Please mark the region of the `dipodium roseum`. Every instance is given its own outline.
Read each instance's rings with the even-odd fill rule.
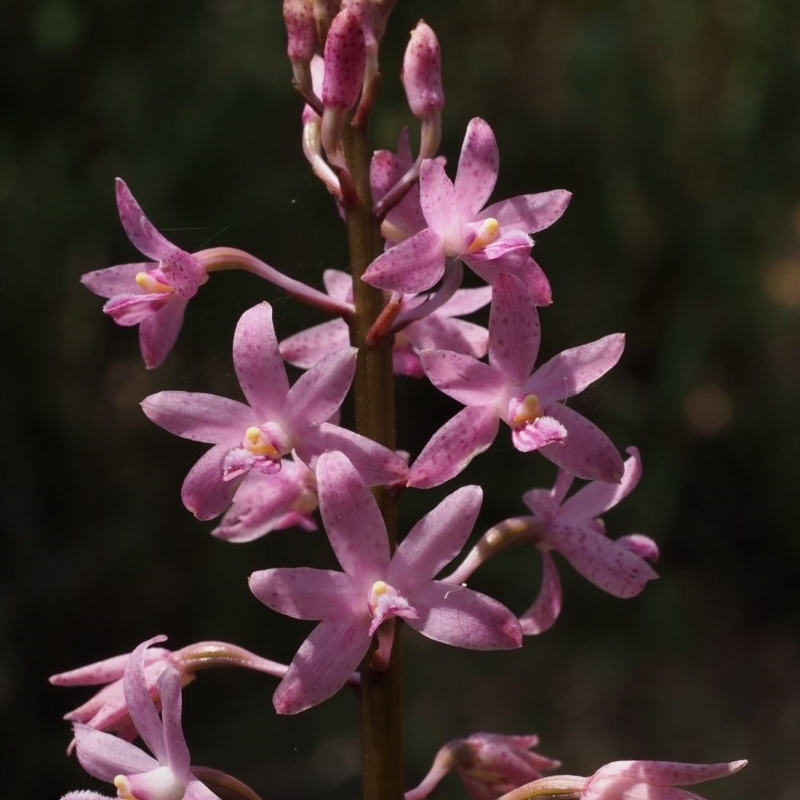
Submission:
[[[152,225],[122,179],[116,178],[116,199],[121,222],[128,237],[141,253],[152,260],[148,262],[125,264],[87,273],[80,280],[93,293],[109,299],[102,309],[121,326],[139,325],[140,348],[146,367],[152,368],[161,364],[175,342],[181,327],[186,306],[208,277],[202,259],[179,248],[170,242]]]
[[[493,281],[493,297],[489,323],[488,364],[466,355],[444,350],[427,350],[420,354],[422,366],[431,382],[443,392],[466,406],[433,435],[410,469],[408,485],[423,488],[435,486],[457,475],[475,455],[487,449],[496,438],[500,420],[510,426],[514,447],[523,452],[538,450],[547,458],[577,477],[617,482],[623,474],[622,458],[608,437],[582,415],[566,406],[563,401],[580,392],[603,375],[616,364],[624,348],[624,334],[612,334],[594,342],[564,351],[533,371],[540,344],[540,325],[535,303],[520,280],[509,274],[501,274]]]
[[[427,227],[395,245],[372,262],[362,277],[371,285],[405,293],[417,293],[431,288],[443,275],[447,257],[461,259],[489,284],[500,271],[515,273],[524,282],[539,306],[550,302],[550,287],[542,271],[529,255],[533,242],[530,235],[550,226],[563,214],[571,196],[569,192],[562,190],[513,197],[483,208],[495,186],[499,164],[499,154],[493,131],[483,119],[475,118],[469,123],[460,156],[455,182],[448,178],[441,163],[435,159],[426,159],[421,163],[419,181],[420,204]]]
[[[305,373],[290,387],[273,326],[271,305],[261,303],[243,314],[236,328],[233,346],[233,364],[247,403],[210,394],[167,390],[145,398],[141,406],[150,420],[181,437],[214,445],[191,469],[183,484],[182,497],[185,506],[200,519],[210,519],[225,511],[245,476],[253,470],[268,475],[280,472],[283,458],[294,449],[299,459],[313,468],[317,457],[326,450],[335,449],[346,452],[370,485],[403,481],[407,468],[402,457],[367,438],[327,422],[338,410],[350,386],[356,365],[357,348],[349,347],[333,352]]]
[[[342,453],[330,452],[319,457],[317,470],[320,510],[326,532],[343,572],[306,568],[275,568],[252,573],[249,586],[256,597],[271,609],[298,619],[319,620],[319,624],[300,647],[273,698],[276,710],[283,714],[296,713],[324,701],[342,687],[369,650],[374,634],[378,640],[377,663],[388,663],[394,634],[393,618],[402,617],[409,627],[436,641],[472,649],[510,649],[521,645],[521,632],[515,616],[499,602],[475,591],[433,579],[436,574],[459,552],[471,530],[480,508],[482,493],[478,486],[464,486],[447,497],[413,527],[391,556],[387,532],[378,505],[356,469]]]

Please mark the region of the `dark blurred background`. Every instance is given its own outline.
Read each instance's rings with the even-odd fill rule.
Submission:
[[[418,781],[442,742],[480,730],[541,734],[541,752],[561,758],[568,773],[587,774],[609,760],[635,758],[705,761],[751,758],[744,774],[699,790],[711,798],[792,800],[800,795],[800,533],[797,514],[800,435],[800,5],[786,0],[650,0],[437,3],[398,0],[382,55],[384,84],[372,124],[376,146],[391,147],[409,118],[396,77],[409,31],[422,15],[441,40],[447,101],[442,149],[454,167],[468,119],[489,119],[500,144],[501,172],[495,198],[562,187],[575,193],[564,219],[538,236],[534,254],[551,277],[556,303],[542,312],[544,356],[620,329],[628,334],[622,364],[574,404],[606,429],[619,446],[639,445],[646,466],[641,486],[605,519],[612,537],[640,530],[662,547],[661,578],[630,602],[613,599],[577,577],[563,561],[564,610],[557,626],[516,653],[478,654],[452,650],[409,635],[405,649],[408,786]],[[164,4],[90,0],[4,0],[0,28],[0,225],[2,229],[3,441],[0,693],[7,759],[0,797],[45,799],[95,784],[64,751],[71,734],[59,717],[89,693],[49,687],[47,675],[120,652],[161,631],[175,648],[202,639],[230,639],[272,658],[289,660],[310,626],[278,618],[249,595],[245,579],[253,569],[328,559],[324,536],[290,530],[238,547],[218,541],[180,505],[179,483],[202,449],[149,425],[137,406],[145,395],[165,388],[239,395],[228,352],[238,314],[263,298],[274,300],[281,337],[319,319],[248,275],[217,274],[191,303],[179,345],[159,370],[144,371],[134,330],[116,328],[78,278],[85,271],[140,259],[117,222],[112,179],[122,175],[159,229],[189,251],[214,243],[241,247],[318,286],[322,267],[347,267],[342,231],[328,195],[310,174],[298,146],[300,101],[291,88],[279,3],[253,0],[176,0]],[[185,693],[186,726],[194,761],[231,771],[269,798],[357,797],[358,754],[355,707],[348,692],[296,718],[277,718],[269,704],[274,680],[221,671],[204,675]],[[524,511],[519,494],[554,477],[545,459],[515,453],[504,435],[498,448],[476,460],[463,477],[487,490],[481,527]],[[401,444],[415,452],[456,407],[407,378],[398,387]],[[476,575],[474,584],[522,611],[531,602],[539,579],[535,553],[516,551]],[[454,485],[438,491],[409,493],[402,506],[405,529]],[[464,797],[450,779],[436,797]]]

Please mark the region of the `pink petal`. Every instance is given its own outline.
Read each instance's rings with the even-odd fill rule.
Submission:
[[[91,775],[101,780],[112,783],[116,775],[145,772],[158,767],[159,762],[138,747],[115,736],[79,723],[74,723],[77,757],[82,767]]]
[[[268,569],[252,573],[249,579],[250,590],[260,601],[273,610],[296,619],[313,620],[334,620],[352,616],[367,609],[367,598],[362,582],[343,572],[300,567]]]
[[[426,350],[419,354],[422,366],[431,382],[442,392],[468,406],[494,404],[506,387],[506,377],[497,367],[485,364],[470,356],[446,350]]]
[[[657,544],[650,538],[641,534],[631,534],[626,536],[620,537],[615,540],[617,544],[627,549],[641,558],[646,559],[652,562],[656,562],[659,558],[659,550]]]
[[[162,309],[175,298],[172,293],[140,293],[115,295],[103,305],[103,312],[111,317],[119,326],[128,327],[138,324]]]
[[[419,589],[413,596],[412,601],[419,615],[418,619],[407,619],[406,623],[430,639],[459,647],[482,650],[497,649],[513,649],[521,646],[522,634],[519,623],[516,618],[504,605],[489,597],[462,586],[440,581],[432,581]]]
[[[236,327],[233,345],[233,361],[242,391],[258,417],[265,420],[283,408],[289,389],[289,384],[272,321],[272,307],[265,301],[246,311],[241,317]]]
[[[386,581],[404,595],[412,596],[418,587],[432,578],[461,551],[473,527],[480,509],[483,494],[479,486],[464,486],[449,495],[431,511],[418,521],[397,548],[387,572]]]
[[[504,272],[510,272],[525,284],[535,306],[549,305],[552,301],[552,296],[549,282],[538,264],[528,255],[521,264],[511,269],[493,261],[487,260],[485,252],[472,255],[465,260],[474,271],[488,283],[493,283],[497,276]]]
[[[186,508],[201,520],[211,519],[222,513],[229,505],[242,479],[223,481],[223,462],[230,448],[224,445],[217,445],[208,450],[196,463],[187,475],[182,486],[181,497]]]
[[[321,455],[316,467],[320,508],[324,526],[337,559],[345,572],[371,582],[383,577],[390,560],[389,546],[385,525],[375,499],[350,461],[341,452],[329,452]]]
[[[464,409],[447,422],[433,435],[409,470],[407,486],[419,488],[428,488],[439,485],[460,473],[475,456],[488,448],[495,439],[499,425],[496,407],[492,406],[471,406]]]
[[[562,401],[578,393],[601,377],[617,363],[623,352],[625,343],[625,334],[612,334],[593,342],[563,351],[538,368],[535,373],[525,384],[525,391],[536,394],[542,401],[551,400]]]
[[[404,331],[408,340],[418,351],[434,349],[448,350],[468,355],[480,359],[488,350],[488,331],[482,326],[462,320],[433,314],[409,325]]]
[[[166,764],[166,749],[162,722],[149,691],[144,668],[145,654],[148,646],[165,640],[166,636],[157,636],[137,646],[131,654],[123,676],[123,688],[131,719],[141,737],[161,764]]]
[[[163,723],[163,739],[165,750],[165,763],[181,780],[185,780],[189,773],[190,767],[190,759],[188,747],[183,733],[181,716],[182,708],[181,677],[174,667],[167,667],[161,674],[158,680],[158,689],[162,710],[161,715]]]
[[[562,216],[568,205],[572,196],[570,192],[563,190],[554,190],[546,192],[518,196],[497,202],[486,208],[478,215],[478,219],[495,218],[502,227],[506,226],[520,229],[528,233],[535,233],[550,226]]]
[[[455,190],[459,211],[467,220],[475,217],[485,204],[494,189],[499,167],[499,154],[495,137],[488,123],[479,118],[473,118],[468,125],[459,160],[455,182]]]
[[[371,285],[405,293],[414,293],[424,291],[432,287],[441,277],[444,271],[445,259],[442,240],[438,233],[428,227],[388,250],[372,262],[363,275],[363,280]]]
[[[141,262],[115,266],[90,272],[81,276],[81,283],[96,295],[109,298],[119,294],[132,293],[138,288],[134,277],[140,273],[158,266],[152,262]]]
[[[530,376],[537,356],[541,337],[541,332],[538,314],[531,298],[521,281],[509,274],[502,274],[497,276],[492,285],[493,295],[489,324],[489,363],[503,373],[509,383],[520,384]]]
[[[564,425],[567,431],[567,438],[560,442],[543,447],[538,451],[551,461],[576,477],[588,480],[599,480],[617,483],[625,472],[621,456],[609,438],[596,426],[580,414],[566,406],[554,403],[547,403],[544,408],[546,414],[553,417]]]
[[[600,515],[617,504],[633,490],[638,483],[642,473],[641,460],[637,449],[632,447],[626,451],[631,455],[624,463],[624,472],[621,480],[617,485],[601,481],[594,481],[583,487],[562,504],[559,513],[559,518],[565,522],[572,522],[581,519],[591,519]]]
[[[658,577],[653,569],[642,559],[628,549],[586,527],[580,526],[569,526],[557,522],[546,528],[544,538],[547,543],[560,552],[581,575],[604,591],[621,598],[629,598],[641,592],[647,582]]]
[[[537,635],[546,631],[554,624],[560,613],[562,601],[561,583],[553,560],[549,553],[545,551],[542,555],[542,578],[540,590],[533,604],[519,619],[524,635]]]
[[[452,239],[461,240],[461,215],[454,185],[446,174],[443,164],[434,159],[424,159],[421,164],[419,181],[420,193],[420,202],[423,215],[429,227],[445,240]]]
[[[162,363],[173,346],[181,329],[185,310],[188,301],[175,296],[170,302],[154,314],[144,319],[140,324],[139,335],[140,349],[147,369],[155,368]]]
[[[147,218],[125,183],[121,178],[116,178],[116,198],[119,215],[124,229],[128,237],[137,249],[149,258],[158,261],[175,246],[159,233]]]
[[[309,369],[331,352],[349,346],[349,330],[347,325],[342,319],[336,319],[307,329],[289,337],[280,343],[280,351],[283,358],[290,364],[305,369]]]
[[[288,392],[283,409],[284,416],[298,432],[312,425],[317,425],[330,419],[340,407],[350,387],[356,367],[357,348],[347,347],[329,355],[302,375]]]
[[[591,780],[602,777],[615,777],[644,782],[655,786],[672,785],[677,786],[690,785],[729,776],[741,770],[747,764],[747,760],[707,764],[701,764],[661,761],[645,761],[622,761],[612,762],[600,768],[594,775]]]
[[[491,286],[484,286],[475,288],[457,290],[450,299],[441,306],[436,313],[446,317],[459,316],[471,313],[487,305],[492,300],[492,291]]]
[[[334,622],[326,621],[318,625],[300,647],[272,698],[278,714],[294,714],[316,705],[332,696],[345,684],[368,650],[371,638],[368,632],[370,619],[365,605],[364,616]]]
[[[259,419],[251,408],[238,401],[209,394],[177,391],[163,391],[147,397],[141,403],[142,410],[151,421],[175,435],[195,441],[231,446],[239,445],[248,427],[261,424],[263,420]]]
[[[352,303],[353,298],[352,285],[352,278],[350,274],[340,270],[326,269],[323,273],[323,280],[327,293],[333,298],[340,301]]]
[[[295,442],[295,448],[299,457],[313,469],[317,469],[317,460],[325,451],[339,451],[345,455],[368,486],[388,485],[404,482],[408,474],[408,467],[404,457],[369,438],[331,423],[325,423],[304,433],[302,440]]]

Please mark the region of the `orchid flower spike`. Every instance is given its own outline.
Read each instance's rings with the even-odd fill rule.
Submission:
[[[292,617],[320,621],[299,649],[272,699],[279,714],[293,714],[320,703],[337,692],[368,653],[373,636],[377,636],[378,648],[372,659],[373,669],[385,668],[390,656],[394,633],[394,617],[399,617],[424,636],[454,646],[476,649],[508,649],[520,646],[521,634],[516,617],[498,601],[466,588],[435,580],[434,576],[459,552],[470,532],[480,508],[482,493],[478,486],[461,487],[418,522],[400,544],[392,557],[380,509],[358,471],[341,452],[326,452],[318,458],[317,475],[321,516],[331,544],[343,572],[310,568],[277,568],[254,572],[248,579],[252,593],[269,608]]]
[[[497,144],[492,130],[484,120],[475,117],[469,124],[460,157],[455,181],[450,181],[438,160],[423,160],[419,173],[420,203],[427,227],[385,252],[372,262],[362,278],[373,286],[413,294],[430,289],[441,278],[447,257],[459,258],[489,284],[501,272],[512,272],[526,284],[537,305],[546,305],[551,301],[549,285],[541,269],[529,256],[533,241],[529,235],[549,227],[562,215],[571,197],[569,192],[561,190],[515,197],[484,207],[496,183],[499,161]]]
[[[140,347],[145,364],[149,369],[160,365],[174,344],[181,327],[186,306],[209,276],[202,258],[182,250],[167,240],[150,222],[122,179],[116,178],[116,200],[121,221],[128,238],[144,255],[154,260],[147,262],[126,264],[86,273],[81,278],[83,284],[93,293],[109,299],[102,309],[121,326],[140,325]]]

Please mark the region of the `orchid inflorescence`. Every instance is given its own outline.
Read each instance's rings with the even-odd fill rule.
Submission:
[[[326,269],[323,292],[240,250],[220,246],[190,253],[167,240],[148,219],[126,184],[117,178],[116,200],[124,231],[147,260],[84,274],[84,285],[107,300],[103,310],[119,325],[137,326],[145,367],[158,367],[176,342],[188,304],[215,272],[242,269],[258,275],[331,318],[281,340],[267,301],[245,311],[235,328],[232,356],[244,401],[202,393],[163,391],[143,399],[147,418],[177,436],[211,445],[185,477],[182,503],[200,520],[221,518],[212,535],[242,543],[283,528],[323,529],[342,571],[299,566],[256,569],[248,580],[253,596],[277,613],[317,623],[287,666],[224,642],[201,642],[173,651],[158,646],[167,637],[155,636],[126,654],[52,677],[53,684],[101,686],[93,698],[65,716],[74,726],[73,748],[85,770],[130,800],[197,800],[259,797],[248,785],[218,770],[192,765],[181,725],[182,690],[203,669],[235,665],[279,678],[272,703],[278,714],[295,714],[325,701],[349,683],[361,702],[366,800],[424,800],[448,772],[456,772],[472,800],[554,797],[581,800],[674,800],[698,797],[675,787],[732,774],[746,762],[700,765],[653,761],[613,762],[588,777],[554,774],[561,762],[534,752],[538,737],[479,732],[443,745],[420,784],[403,792],[397,654],[406,627],[445,645],[482,650],[513,649],[556,623],[563,595],[553,556],[557,552],[591,583],[616,597],[633,597],[653,578],[658,547],[641,533],[610,539],[599,517],[635,488],[642,470],[639,452],[629,447],[627,461],[598,426],[565,403],[607,373],[623,355],[624,335],[615,333],[537,363],[541,334],[538,308],[552,303],[550,283],[531,255],[534,235],[556,222],[570,203],[569,191],[555,190],[490,202],[499,170],[499,148],[488,122],[470,120],[452,180],[439,153],[443,104],[439,45],[432,29],[422,20],[412,32],[400,75],[411,112],[420,125],[419,152],[412,154],[408,129],[400,134],[396,152],[368,149],[367,123],[378,94],[380,44],[392,6],[392,0],[283,0],[294,84],[303,97],[301,149],[334,200],[351,242],[351,274]],[[464,548],[478,517],[484,492],[477,484],[457,487],[398,538],[395,511],[406,488],[428,489],[453,480],[498,437],[503,422],[520,453],[538,452],[559,468],[552,489],[531,489],[521,498],[530,513],[505,519],[488,529],[456,567],[439,576]],[[393,374],[425,380],[463,406],[411,460],[394,442]],[[507,549],[528,543],[542,554],[542,580],[529,609],[520,614],[466,584],[478,567]],[[340,407],[352,390],[356,422],[352,430],[340,424]],[[489,305],[488,328],[461,318]],[[64,795],[64,800],[96,800],[106,795],[81,790]],[[478,276],[481,286],[463,288],[464,264]],[[291,385],[285,362],[304,371]],[[568,497],[575,479],[586,482]]]

